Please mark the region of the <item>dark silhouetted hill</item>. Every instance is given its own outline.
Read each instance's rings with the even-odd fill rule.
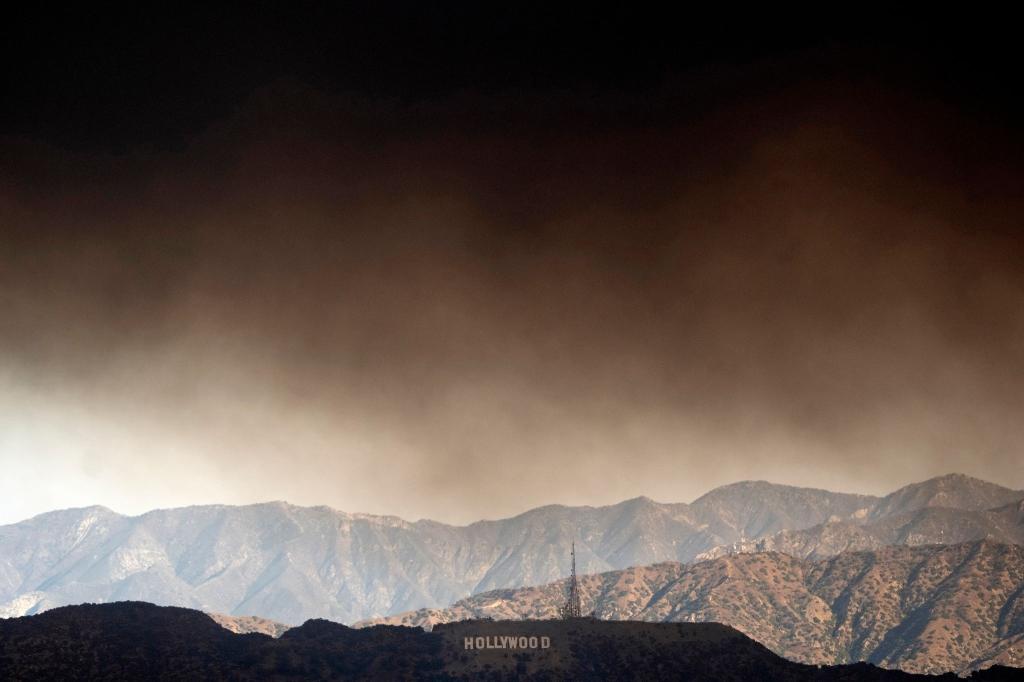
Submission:
[[[0,620],[0,679],[5,680],[460,680],[643,680],[666,679],[707,680],[883,680],[958,679],[951,675],[936,679],[862,664],[822,667],[789,662],[730,627],[713,623],[646,623],[582,619],[573,621],[466,621],[440,625],[431,633],[418,628],[382,625],[358,630],[325,620],[311,620],[276,639],[259,633],[237,634],[224,629],[202,612],[174,607],[160,607],[141,602],[122,602],[110,604],[61,607],[36,616]],[[994,668],[972,675],[971,680],[1003,680],[1019,676],[1020,670]],[[493,647],[497,643],[508,644],[511,636],[550,642],[548,648]],[[491,644],[491,648],[466,650],[465,639]]]

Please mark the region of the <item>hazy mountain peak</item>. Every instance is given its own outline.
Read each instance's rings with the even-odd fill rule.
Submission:
[[[783,485],[759,480],[739,482],[716,488],[694,501],[690,507],[712,532],[723,539],[723,544],[766,535],[786,529],[803,529],[822,523],[833,517],[848,518],[873,505],[878,499],[871,496],[832,492],[820,489]]]
[[[939,489],[954,489],[966,486],[969,487],[987,487],[998,488],[1006,490],[1006,488],[990,482],[958,472],[952,472],[945,474],[933,477],[924,481],[904,486],[904,488],[915,487],[927,487]]]
[[[646,496],[639,496],[622,501],[617,504],[610,506],[620,509],[628,509],[635,510],[655,508],[661,508],[663,505]]]
[[[51,511],[42,513],[29,518],[25,522],[47,519],[55,519],[61,517],[121,517],[122,515],[102,505],[90,505],[81,507],[75,507]]]
[[[692,502],[690,506],[699,507],[723,499],[733,499],[754,496],[750,499],[758,500],[768,497],[780,498],[786,496],[797,496],[805,498],[816,497],[822,498],[833,497],[864,500],[869,501],[879,499],[873,496],[850,493],[839,493],[818,488],[798,486],[776,483],[764,480],[746,480],[719,486],[709,491]]]
[[[876,519],[898,513],[932,507],[947,507],[966,510],[980,511],[1003,506],[1024,498],[1024,491],[1015,490],[959,473],[951,473],[905,486],[884,497],[872,511],[871,517]]]

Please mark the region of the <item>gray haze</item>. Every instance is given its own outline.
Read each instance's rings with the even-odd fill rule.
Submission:
[[[48,509],[100,503],[126,514],[176,505],[271,500],[456,522],[505,516],[545,503],[606,504],[642,494],[665,502],[688,501],[716,485],[749,478],[870,494],[954,470],[1024,489],[1021,444],[1024,438],[1024,254],[1019,235],[1023,192],[1019,140],[960,111],[871,88],[811,87],[754,99],[716,100],[679,116],[620,126],[612,113],[578,123],[570,103],[541,113],[503,101],[443,102],[415,109],[287,90],[262,93],[183,150],[96,157],[47,148],[30,140],[5,140],[0,214],[0,521],[11,522]],[[463,125],[464,112],[489,108],[495,118]]]

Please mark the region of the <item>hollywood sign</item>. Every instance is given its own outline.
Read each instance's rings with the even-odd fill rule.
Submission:
[[[464,649],[469,650],[502,649],[546,649],[550,647],[551,641],[549,636],[513,636],[490,636],[464,637]]]

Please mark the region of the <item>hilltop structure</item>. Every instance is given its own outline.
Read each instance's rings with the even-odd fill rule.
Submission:
[[[571,572],[568,584],[567,599],[565,603],[559,610],[560,618],[564,620],[582,617],[582,609],[576,572],[575,549],[575,544],[573,541],[571,551]]]

